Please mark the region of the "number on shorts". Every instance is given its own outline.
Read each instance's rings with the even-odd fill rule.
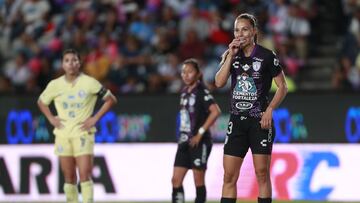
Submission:
[[[232,133],[233,123],[231,120],[228,125],[228,127],[227,134],[231,134]]]

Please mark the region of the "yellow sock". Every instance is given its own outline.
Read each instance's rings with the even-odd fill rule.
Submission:
[[[79,203],[78,198],[78,192],[77,185],[66,183],[65,183],[63,188],[65,193],[66,198],[66,202],[69,203]]]
[[[83,203],[92,203],[94,202],[93,197],[93,183],[90,179],[89,181],[83,182],[81,184],[81,190],[83,199]]]

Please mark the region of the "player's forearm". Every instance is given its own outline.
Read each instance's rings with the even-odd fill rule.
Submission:
[[[222,61],[220,63],[220,68],[218,72],[216,73],[215,78],[215,86],[219,88],[223,87],[226,84],[230,74],[230,70],[232,58],[233,57],[228,54],[228,51],[224,53]]]
[[[94,116],[97,122],[106,112],[108,112],[112,106],[116,103],[117,103],[117,99],[112,94],[110,95],[106,99],[104,103],[99,110]]]
[[[40,110],[45,116],[48,120],[48,121],[52,121],[50,120],[54,117],[50,110],[48,106],[41,102],[41,100],[37,100],[39,101],[37,103]]]
[[[219,116],[221,113],[221,111],[218,105],[214,104],[212,104],[214,105],[210,107],[210,113],[205,122],[201,127],[205,129],[203,130],[208,130],[213,124]]]
[[[281,103],[285,97],[287,93],[288,90],[287,87],[286,83],[283,84],[278,86],[278,87],[277,91],[276,91],[274,96],[268,107],[268,108],[272,108],[270,109],[272,110],[278,107]]]

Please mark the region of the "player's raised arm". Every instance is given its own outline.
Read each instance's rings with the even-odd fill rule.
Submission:
[[[229,56],[229,50],[228,50],[224,52],[222,56],[222,59],[219,65],[220,67],[220,68],[216,74],[215,77],[215,86],[219,88],[224,87],[230,75],[230,70],[232,58],[233,57]]]

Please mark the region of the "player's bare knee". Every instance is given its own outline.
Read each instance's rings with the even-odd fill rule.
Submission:
[[[80,178],[80,182],[84,182],[90,180],[91,180],[91,170],[80,170],[79,173]]]
[[[223,180],[224,184],[228,184],[232,185],[236,184],[237,179],[237,175],[233,173],[231,173],[225,172],[224,175]]]
[[[74,184],[75,184],[77,180],[75,179],[77,179],[75,174],[65,174],[64,172],[64,179],[65,183]]]
[[[202,176],[194,176],[194,181],[196,186],[203,186],[205,184],[204,177]]]
[[[269,179],[269,171],[268,169],[264,167],[264,168],[257,169],[255,172],[257,179],[258,183],[266,183]]]
[[[172,184],[173,187],[176,188],[181,186],[182,184],[181,179],[179,177],[175,176],[173,176],[171,180]]]

